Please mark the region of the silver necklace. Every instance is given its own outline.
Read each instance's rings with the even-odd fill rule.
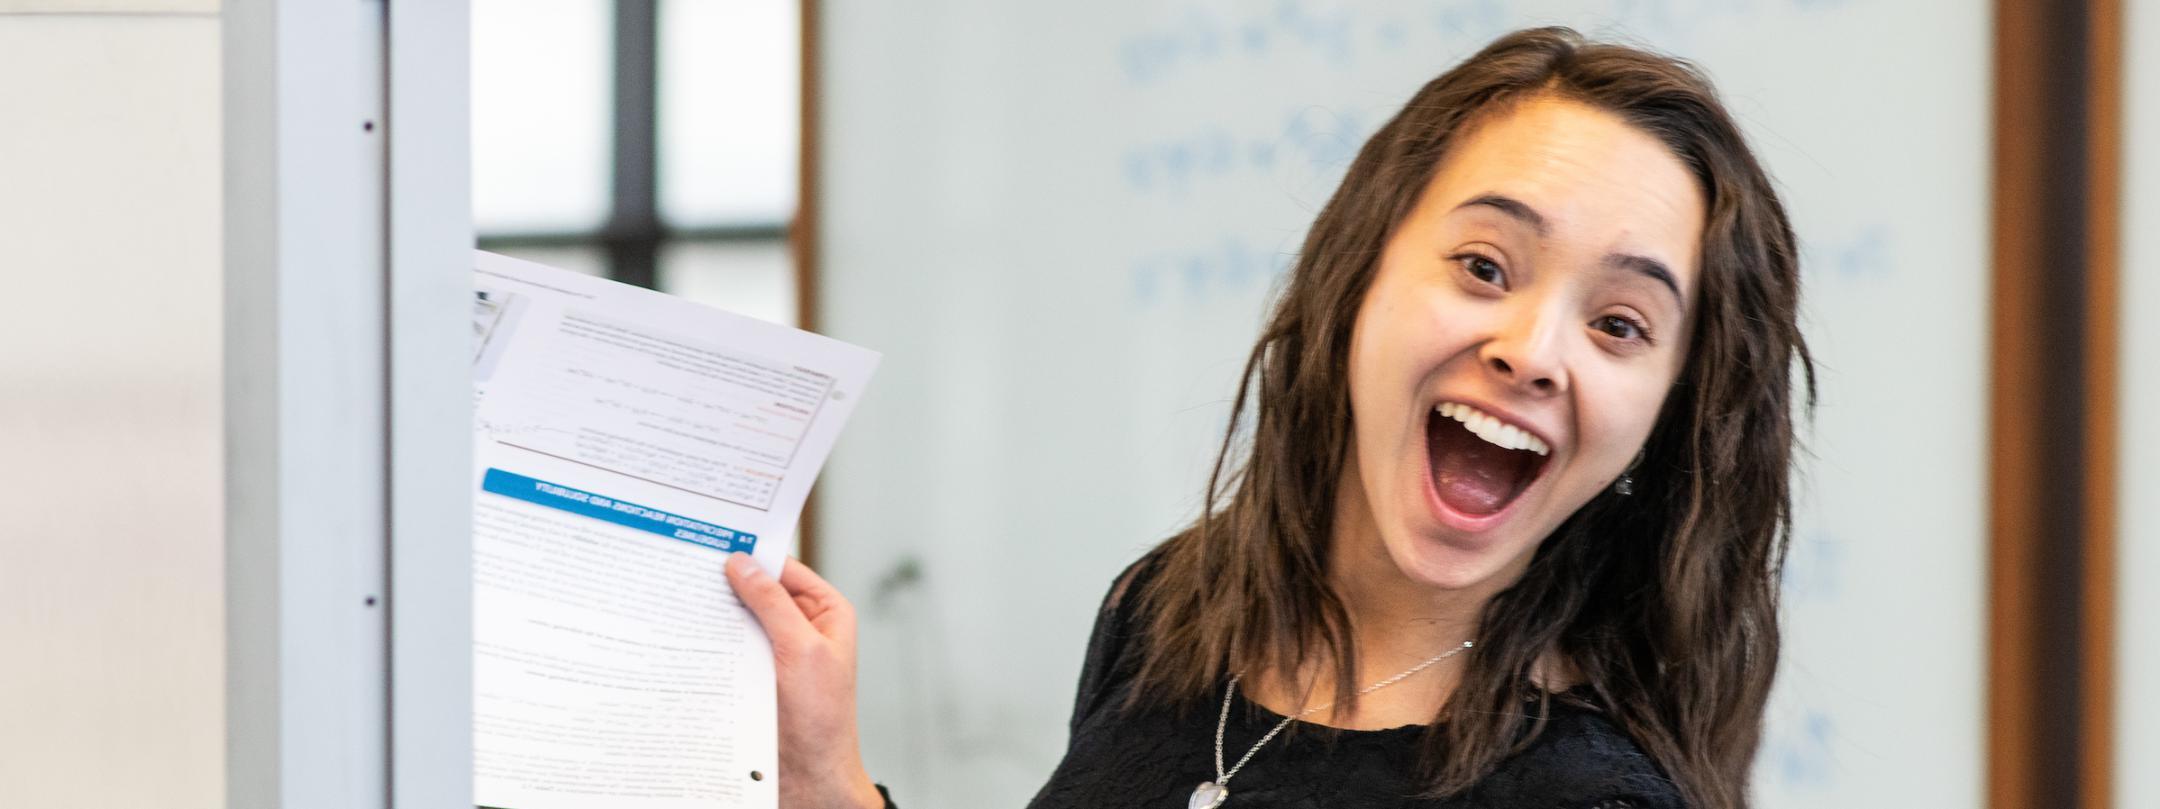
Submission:
[[[1264,745],[1292,723],[1306,716],[1332,706],[1332,702],[1306,709],[1293,716],[1285,717],[1257,742],[1232,766],[1224,770],[1224,735],[1231,704],[1239,678],[1233,676],[1226,690],[1221,713],[1215,735],[1214,760],[1217,777],[1212,781],[1204,781],[1197,785],[1188,802],[1188,809],[1214,809],[1223,805],[1229,797],[1227,783]],[[1399,682],[1427,668],[1473,647],[1475,642],[1466,640],[1462,644],[1434,656],[1405,671],[1366,687],[1356,693],[1360,697]]]

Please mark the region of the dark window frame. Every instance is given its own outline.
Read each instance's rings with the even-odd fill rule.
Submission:
[[[479,248],[498,251],[522,248],[598,248],[603,254],[608,277],[617,281],[657,289],[660,253],[673,244],[766,243],[786,247],[792,234],[786,222],[682,228],[669,226],[659,211],[658,155],[658,28],[659,0],[614,0],[613,127],[608,214],[598,230],[533,231],[490,234],[477,238]],[[799,209],[803,190],[797,189]]]

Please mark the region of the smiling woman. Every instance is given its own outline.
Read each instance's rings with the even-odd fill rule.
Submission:
[[[1796,322],[1798,270],[1791,231],[1773,188],[1705,78],[1683,62],[1629,48],[1591,43],[1562,28],[1511,33],[1425,87],[1365,145],[1311,230],[1284,293],[1250,358],[1207,496],[1211,511],[1137,563],[1111,587],[1088,651],[1066,755],[1033,807],[1391,806],[1738,807],[1748,804],[1747,779],[1779,650],[1775,584],[1789,527],[1794,369],[1812,390],[1812,368]],[[853,614],[844,597],[795,564],[777,582],[731,564],[730,579],[773,636],[780,679],[783,805],[880,805],[859,760],[853,714]]]
[[[1415,207],[1390,237],[1356,318],[1349,350],[1349,388],[1356,452],[1339,495],[1336,545],[1376,539],[1404,576],[1449,591],[1505,585],[1518,578],[1532,550],[1580,505],[1617,479],[1645,441],[1686,354],[1686,289],[1696,286],[1696,245],[1703,228],[1703,196],[1685,165],[1653,137],[1608,112],[1557,94],[1542,94],[1490,110],[1451,148]],[[1531,439],[1548,451],[1525,451]]]

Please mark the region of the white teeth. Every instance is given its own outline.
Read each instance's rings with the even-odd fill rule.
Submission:
[[[1512,450],[1528,450],[1542,456],[1549,454],[1550,448],[1536,436],[1465,404],[1444,401],[1435,408],[1442,416],[1453,419],[1463,424],[1467,430],[1490,443]]]

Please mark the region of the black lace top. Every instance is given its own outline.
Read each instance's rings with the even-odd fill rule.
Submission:
[[[1682,809],[1675,787],[1627,736],[1589,705],[1585,692],[1571,692],[1551,701],[1551,717],[1533,747],[1512,758],[1472,790],[1445,801],[1421,800],[1416,757],[1425,725],[1370,731],[1337,730],[1297,723],[1261,748],[1229,781],[1226,809],[1359,809],[1370,807],[1415,807],[1433,809]],[[1127,580],[1144,573],[1144,560],[1122,576],[1098,615],[1082,671],[1066,755],[1027,809],[1175,809],[1185,806],[1197,784],[1214,779],[1214,737],[1219,710],[1195,710],[1180,718],[1173,711],[1121,707],[1136,662],[1134,599],[1121,597],[1139,583]],[[1283,718],[1239,696],[1233,703],[1223,742],[1225,765],[1230,766]]]

